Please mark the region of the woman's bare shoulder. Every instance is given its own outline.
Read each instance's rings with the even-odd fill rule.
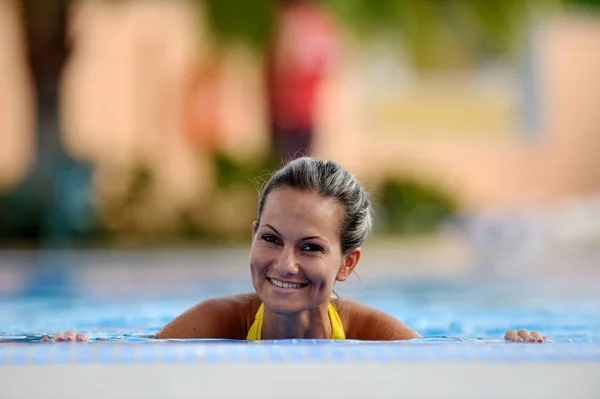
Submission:
[[[403,340],[422,337],[422,336],[397,318],[387,313],[365,304],[355,301],[347,299],[337,299],[333,302],[344,324],[347,339],[366,340]]]
[[[248,330],[260,305],[260,301],[256,294],[239,294],[228,296],[218,297],[205,300],[193,306],[171,321],[156,334],[157,338],[211,338],[234,339],[245,339]]]

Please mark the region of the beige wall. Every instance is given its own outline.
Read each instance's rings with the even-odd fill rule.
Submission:
[[[532,141],[518,120],[521,104],[519,80],[505,72],[485,75],[452,71],[431,73],[420,76],[404,68],[401,60],[395,63],[396,71],[385,76],[385,67],[371,77],[362,63],[349,64],[328,87],[322,121],[323,133],[319,147],[322,154],[340,160],[362,176],[376,178],[386,171],[398,171],[437,179],[455,191],[469,208],[492,207],[517,207],[556,202],[600,191],[600,164],[597,160],[600,149],[600,24],[595,19],[557,18],[535,28],[533,47],[541,83],[541,130]]]

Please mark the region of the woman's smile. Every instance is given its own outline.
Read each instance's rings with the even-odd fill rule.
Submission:
[[[274,286],[281,289],[286,291],[283,292],[293,292],[303,288],[308,287],[310,283],[306,282],[297,282],[285,281],[267,277],[267,280]]]

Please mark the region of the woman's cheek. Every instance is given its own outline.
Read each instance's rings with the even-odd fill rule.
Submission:
[[[269,248],[263,245],[258,244],[258,245],[253,246],[251,251],[250,258],[251,265],[257,268],[262,268],[266,264],[272,261],[274,252]]]
[[[314,282],[318,282],[321,284],[329,284],[330,277],[330,273],[326,264],[321,260],[323,259],[306,259],[303,263],[303,268],[306,275]]]

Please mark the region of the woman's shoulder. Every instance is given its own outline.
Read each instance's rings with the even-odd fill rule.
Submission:
[[[347,339],[366,340],[403,340],[415,338],[420,338],[419,334],[397,318],[383,311],[366,304],[353,300],[342,298],[336,298],[331,301],[338,312],[343,323]]]
[[[217,297],[204,300],[193,306],[178,316],[157,333],[157,338],[213,338],[236,339],[245,339],[245,335],[254,320],[254,316],[260,305],[260,300],[256,294],[248,293]]]
[[[252,310],[257,311],[261,303],[256,293],[243,293],[237,294],[210,298],[200,302],[192,308],[209,307],[218,310],[223,310],[246,311]]]

